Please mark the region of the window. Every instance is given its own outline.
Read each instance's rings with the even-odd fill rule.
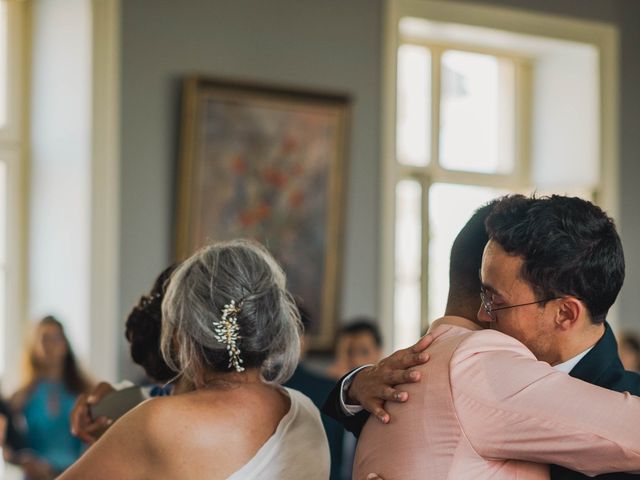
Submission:
[[[0,128],[3,128],[7,122],[7,90],[8,68],[7,54],[8,32],[7,3],[5,2],[0,2]]]
[[[16,361],[21,347],[20,337],[22,320],[22,303],[23,293],[21,288],[23,267],[20,262],[22,255],[20,249],[25,242],[21,241],[23,214],[21,202],[22,170],[21,158],[23,151],[21,132],[22,95],[20,81],[22,57],[22,43],[23,2],[14,2],[0,1],[0,377],[5,388],[14,386],[18,373],[5,368]]]
[[[4,347],[6,343],[5,328],[7,319],[6,298],[7,262],[7,206],[8,200],[7,183],[8,155],[4,151],[6,145],[0,145],[1,152],[0,157],[0,377],[5,370],[5,356]],[[8,68],[7,47],[8,35],[7,2],[0,2],[0,132],[7,124],[7,92]]]
[[[525,140],[522,128],[527,119],[518,117],[517,103],[529,93],[521,80],[526,74],[526,59],[465,49],[454,45],[441,45],[404,38],[397,52],[396,158],[394,164],[396,218],[395,227],[394,346],[399,347],[411,344],[429,321],[443,314],[448,290],[449,250],[457,233],[476,208],[501,194],[526,188],[529,180],[521,174],[525,160],[517,143]]]
[[[6,332],[5,327],[7,319],[6,298],[7,268],[7,251],[6,247],[7,241],[7,203],[8,198],[7,191],[7,166],[6,162],[0,161],[0,376],[4,372],[5,366],[4,346],[6,342]]]
[[[448,275],[450,249],[454,238],[474,211],[489,200],[510,192],[574,194],[597,201],[615,217],[617,209],[616,190],[615,137],[605,126],[615,118],[615,30],[607,26],[549,18],[549,26],[538,16],[487,6],[458,5],[427,0],[416,2],[400,0],[388,4],[386,65],[383,144],[382,281],[381,309],[383,317],[394,319],[385,327],[395,349],[412,344],[432,320],[444,314],[449,286]],[[541,35],[531,35],[512,30],[514,25]]]

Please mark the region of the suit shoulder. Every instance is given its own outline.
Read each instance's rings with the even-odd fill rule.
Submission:
[[[620,389],[619,390],[623,391],[627,391],[633,395],[640,396],[640,373],[629,371],[624,371]]]
[[[336,384],[334,380],[329,379],[307,369],[298,368],[294,374],[283,386],[302,392],[310,398],[317,407],[321,407]]]

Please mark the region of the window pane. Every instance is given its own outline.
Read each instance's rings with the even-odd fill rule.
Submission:
[[[6,261],[6,239],[7,233],[6,229],[7,201],[7,166],[5,162],[0,161],[0,268],[4,268]]]
[[[440,154],[440,164],[447,169],[487,173],[507,173],[513,170],[515,150],[515,68],[512,61],[488,55],[456,51],[447,51],[442,55],[441,70]]]
[[[421,185],[417,181],[411,180],[403,180],[397,183],[396,192],[395,258],[394,324],[394,349],[403,348],[413,343],[420,336],[421,318],[421,289],[422,193]]]
[[[0,1],[0,128],[5,127],[7,120],[7,65],[8,67],[7,48],[8,34],[7,29],[8,25],[7,18],[7,6],[5,1]]]
[[[4,374],[5,348],[6,303],[6,248],[7,226],[6,220],[7,218],[7,166],[5,162],[0,161],[0,377]]]
[[[430,159],[431,97],[431,59],[428,48],[413,45],[402,45],[398,50],[397,111],[397,159],[400,164],[423,166],[428,164]]]
[[[6,271],[4,267],[0,267],[0,376],[4,375],[5,367],[5,353],[6,337],[5,333],[6,317]]]
[[[506,191],[483,187],[439,183],[432,185],[429,191],[429,279],[428,316],[429,322],[444,315],[449,287],[449,263],[451,247],[456,236],[477,208],[491,200],[507,193]]]

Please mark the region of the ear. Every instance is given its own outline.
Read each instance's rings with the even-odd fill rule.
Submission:
[[[576,298],[572,296],[568,296],[555,300],[559,302],[559,303],[555,321],[558,328],[564,331],[568,331],[576,327],[579,319],[583,316],[584,308],[583,304]]]

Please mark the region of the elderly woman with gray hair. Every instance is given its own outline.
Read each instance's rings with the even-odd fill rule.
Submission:
[[[140,479],[144,478],[227,479],[327,479],[329,475],[329,449],[318,411],[309,399],[299,392],[279,386],[292,374],[298,360],[300,323],[296,306],[285,288],[285,274],[264,248],[253,242],[237,240],[205,247],[183,263],[172,275],[162,306],[162,328],[161,349],[167,364],[176,372],[177,386],[172,396],[150,399],[121,417],[60,479]]]

